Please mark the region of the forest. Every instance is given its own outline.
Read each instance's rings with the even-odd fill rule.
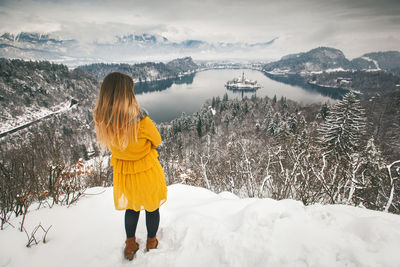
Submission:
[[[185,57],[181,58],[175,59],[166,63],[158,62],[160,63],[150,62],[141,63],[133,64],[114,64],[98,63],[87,65],[79,66],[76,68],[85,72],[101,80],[109,73],[115,71],[126,73],[130,75],[135,78],[137,82],[143,82],[148,81],[161,80],[171,78],[176,78],[177,76],[187,72],[191,72],[198,69],[198,65],[194,63],[191,57]]]
[[[388,92],[393,92],[400,83],[400,77],[388,71],[339,71],[335,72],[324,72],[320,74],[313,74],[308,80],[309,83],[322,86],[335,88],[339,88],[351,90],[361,93],[361,98],[367,99],[377,94],[384,94]]]
[[[282,97],[280,100],[254,97],[241,100],[228,100],[227,94],[222,99],[214,98],[198,112],[190,116],[184,114],[170,123],[159,126],[164,141],[160,148],[160,158],[170,184],[175,183],[184,183],[205,187],[215,192],[228,191],[243,197],[267,197],[275,199],[292,199],[301,200],[304,204],[323,203],[339,203],[398,213],[400,208],[399,184],[400,166],[398,151],[381,151],[382,140],[374,134],[376,126],[367,115],[366,107],[350,92],[343,99],[333,106],[313,104],[306,107]],[[396,128],[393,140],[399,140],[398,125],[391,125]],[[400,117],[398,107],[396,117]],[[400,101],[399,93],[396,101]]]

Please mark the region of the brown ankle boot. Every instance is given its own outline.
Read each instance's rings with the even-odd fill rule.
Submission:
[[[148,252],[150,249],[154,249],[157,248],[158,244],[158,241],[156,237],[152,237],[154,238],[147,238],[146,249]]]
[[[136,241],[135,237],[130,237],[132,238],[127,238],[125,244],[126,242],[125,251],[124,249],[125,256],[128,260],[132,260],[133,259],[136,252],[138,251],[139,247],[138,243]]]

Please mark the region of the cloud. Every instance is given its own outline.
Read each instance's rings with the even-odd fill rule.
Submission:
[[[41,1],[37,0],[0,1],[0,32],[36,31],[52,33],[62,37],[76,39],[85,43],[114,40],[115,35],[122,35],[135,32],[140,33],[145,32],[163,35],[174,42],[189,39],[198,39],[210,42],[246,42],[251,43],[264,42],[279,37],[270,50],[272,56],[277,57],[289,53],[304,51],[320,45],[330,45],[343,50],[347,56],[353,57],[375,50],[400,49],[396,36],[400,36],[400,5],[398,0],[293,0],[281,1],[249,0],[245,1],[231,0],[204,0],[200,1],[164,0],[149,1],[125,0],[104,1],[86,0],[72,0],[68,1],[56,0]]]

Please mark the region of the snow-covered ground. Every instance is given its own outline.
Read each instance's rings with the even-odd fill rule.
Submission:
[[[14,118],[7,118],[0,123],[0,133],[4,133],[38,120],[42,119],[52,114],[63,112],[71,108],[71,104],[70,101],[66,101],[49,109],[44,107],[38,107],[34,106],[30,108],[26,108],[24,114],[18,117]]]
[[[321,74],[324,72],[329,73],[333,72],[348,71],[355,71],[353,70],[346,70],[342,68],[331,68],[323,70],[314,70],[316,69],[320,69],[320,67],[314,66],[310,63],[306,63],[305,68],[306,69],[299,72],[292,71],[289,69],[282,69],[276,68],[271,71],[266,72],[272,75],[276,75],[280,76],[291,75],[299,74],[302,76],[307,76],[313,74]]]
[[[143,212],[140,217],[137,235],[140,249],[132,263],[123,258],[124,237],[124,212],[114,210],[112,198],[112,188],[91,188],[87,193],[105,192],[97,195],[88,195],[69,208],[59,206],[30,211],[25,222],[28,231],[32,230],[39,222],[45,227],[52,226],[47,237],[49,242],[28,248],[24,247],[27,240],[26,235],[9,226],[6,230],[0,231],[0,266],[70,266],[191,266],[317,266],[400,266],[400,216],[340,205],[319,205],[305,206],[299,202],[291,200],[276,201],[271,199],[240,199],[230,193],[215,194],[205,189],[181,185],[170,185],[168,189],[168,200],[161,209],[161,221],[158,237],[160,242],[158,249],[144,253],[146,232]],[[20,218],[12,220],[13,225],[18,226]]]
[[[361,58],[367,61],[373,62],[375,65],[376,70],[381,70],[379,65],[377,61],[365,56],[361,57]]]
[[[28,123],[44,117],[52,113],[52,111],[46,108],[42,107],[38,108],[39,107],[34,107],[32,108],[28,108],[26,109],[24,114],[20,116],[13,118],[11,116],[8,118],[3,119],[0,125],[0,133],[6,132],[11,130],[14,128],[16,128]]]
[[[265,71],[268,73],[272,75],[284,76],[290,74],[296,74],[296,73],[291,71],[288,69],[282,69],[276,68],[271,71]]]

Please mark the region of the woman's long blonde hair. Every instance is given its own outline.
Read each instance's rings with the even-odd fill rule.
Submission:
[[[126,148],[130,140],[137,140],[137,135],[140,112],[138,103],[134,94],[134,83],[132,77],[122,73],[114,72],[107,75],[102,82],[98,98],[97,103],[94,109],[94,119],[97,138],[103,149],[107,147],[115,146],[122,150]]]

